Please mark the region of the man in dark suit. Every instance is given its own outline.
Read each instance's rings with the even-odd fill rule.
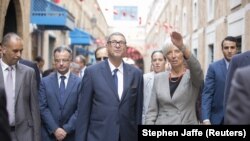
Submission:
[[[231,59],[237,52],[237,40],[235,37],[229,36],[222,41],[221,46],[222,52],[224,56],[224,58],[217,61],[209,65],[209,66],[206,77],[204,88],[202,94],[202,118],[203,124],[207,125],[214,124],[222,124],[223,119],[224,115],[223,108],[223,104],[224,90],[227,71],[228,66]]]
[[[231,85],[232,78],[236,69],[248,66],[250,65],[250,51],[247,51],[243,53],[238,55],[234,56],[230,62],[227,75],[225,84],[224,101],[224,108],[225,108],[228,102],[227,101],[227,100],[229,96]],[[224,110],[225,112],[225,109]]]
[[[42,78],[39,90],[39,95],[40,109],[42,121],[42,141],[75,141],[74,137],[75,133],[75,126],[77,109],[79,89],[80,87],[81,79],[74,74],[69,70],[72,57],[72,51],[70,48],[61,46],[54,50],[54,55],[55,69],[57,70],[50,75],[46,77]]]
[[[0,90],[0,139],[4,141],[11,141],[10,133],[10,129],[8,117],[8,113],[6,107],[6,97],[4,88],[1,87]]]
[[[18,63],[22,53],[23,49],[23,41],[17,34],[13,33],[8,33],[3,37],[2,46],[2,51],[3,55],[0,63],[0,81],[1,79],[0,87],[4,87],[6,92],[7,102],[7,110],[9,114],[9,121],[11,128],[11,136],[12,140],[24,141],[40,141],[41,129],[40,124],[40,115],[38,101],[37,86],[35,78],[35,73],[33,69],[22,64]]]
[[[249,88],[250,77],[249,73],[250,71],[250,67],[243,67],[245,68],[241,68],[237,69],[232,80],[231,88],[230,90],[230,94],[228,98],[228,103],[226,108],[225,106],[226,112],[225,110],[225,115],[224,124],[236,124],[238,125],[245,124],[249,125],[250,123],[250,111],[249,113],[250,105],[250,86]]]
[[[80,101],[76,126],[76,141],[137,141],[137,125],[141,123],[142,112],[143,96],[143,76],[140,70],[130,65],[123,62],[122,59],[126,51],[126,40],[123,34],[116,32],[110,35],[107,41],[108,59],[94,65],[86,68],[84,77],[83,77]]]

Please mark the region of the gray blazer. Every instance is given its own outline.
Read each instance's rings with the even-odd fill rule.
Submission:
[[[143,104],[142,122],[142,124],[145,124],[145,116],[148,109],[148,106],[149,104],[152,91],[154,79],[154,75],[155,73],[153,72],[151,72],[143,75],[144,81],[143,98],[144,99]]]
[[[169,71],[165,72],[159,73],[155,75],[154,83],[151,97],[149,105],[145,123],[148,124],[198,124],[195,107],[200,87],[203,82],[203,74],[202,70],[198,61],[195,57],[191,55],[187,62],[189,68],[183,76],[177,88],[174,93],[172,99],[170,95],[169,78]]]
[[[15,110],[15,130],[16,136],[19,141],[40,141],[41,139],[41,134],[40,129],[41,131],[40,120],[40,114],[39,110],[38,101],[37,87],[35,73],[33,69],[22,64],[17,63],[16,68],[16,78],[15,91],[16,95]],[[4,84],[3,71],[0,63],[0,87],[4,87]]]

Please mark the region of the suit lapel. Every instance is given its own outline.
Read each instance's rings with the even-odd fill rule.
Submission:
[[[129,85],[132,80],[131,81],[132,77],[132,73],[131,70],[128,65],[129,64],[125,64],[124,62],[123,69],[124,69],[123,72],[123,91],[121,99],[122,102],[128,94],[130,89]]]
[[[3,73],[1,65],[1,62],[0,65],[0,78],[1,82],[0,80],[0,86],[1,88],[5,88],[4,83]]]
[[[226,81],[227,68],[226,63],[224,59],[221,59],[220,62],[220,64],[222,72],[223,77]]]
[[[16,72],[15,76],[16,74],[15,87],[15,96],[16,102],[19,95],[19,91],[21,87],[22,82],[21,84],[20,82],[24,80],[24,74],[23,69],[21,65],[17,64],[16,67]]]
[[[50,78],[52,80],[50,80],[52,88],[53,88],[55,96],[59,103],[60,103],[60,99],[59,86],[57,77],[57,73],[55,72],[54,71]]]
[[[105,79],[107,83],[105,83],[109,85],[109,86],[113,91],[113,93],[117,99],[118,100],[119,100],[118,93],[115,88],[115,86],[111,72],[110,67],[107,60],[104,61],[106,62],[102,62],[102,66],[103,64],[102,68],[102,72]]]

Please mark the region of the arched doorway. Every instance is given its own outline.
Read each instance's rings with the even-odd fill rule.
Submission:
[[[5,22],[4,27],[3,36],[9,32],[12,32],[17,33],[17,24],[16,11],[14,3],[14,0],[10,0],[7,10],[5,18]]]

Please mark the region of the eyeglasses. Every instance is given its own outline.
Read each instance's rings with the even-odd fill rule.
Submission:
[[[60,62],[65,63],[66,63],[70,61],[69,59],[55,59],[55,63],[62,63]]]
[[[114,47],[118,45],[116,44],[119,44],[119,46],[125,46],[126,44],[126,42],[124,41],[119,41],[119,42],[115,40],[110,41],[106,42],[109,44],[112,44],[110,45]]]
[[[98,61],[100,61],[108,59],[108,57],[99,57],[95,59]]]

